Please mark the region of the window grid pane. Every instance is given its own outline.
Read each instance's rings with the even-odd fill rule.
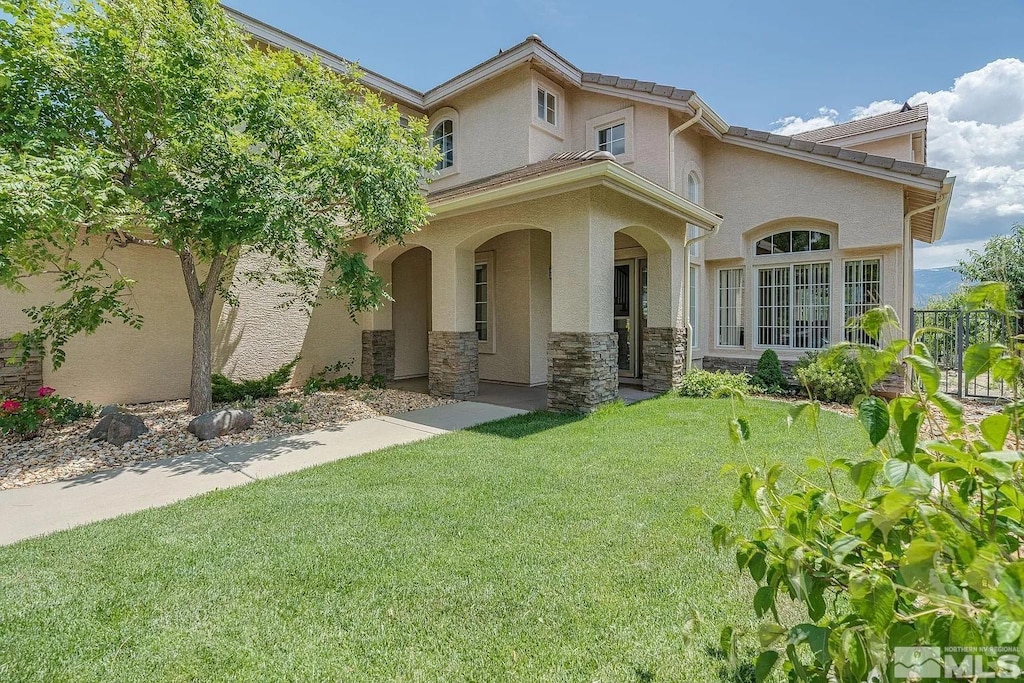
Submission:
[[[830,249],[830,234],[807,230],[790,230],[772,234],[760,239],[755,245],[755,255],[765,255],[795,253],[814,251],[826,251]]]
[[[743,283],[744,273],[743,269],[738,268],[719,271],[718,330],[718,344],[722,346],[743,346],[744,342],[743,309]]]
[[[790,346],[790,301],[791,295],[790,278],[791,272],[789,266],[779,268],[763,268],[758,270],[758,344],[766,346]]]
[[[625,153],[625,123],[620,123],[598,131],[598,149],[601,151],[608,151],[615,155],[620,155]]]
[[[699,332],[698,321],[698,304],[699,298],[698,294],[699,280],[699,272],[697,267],[691,267],[689,275],[690,281],[689,315],[692,337],[690,341],[691,348],[698,348]]]
[[[489,302],[488,293],[488,269],[487,264],[477,264],[475,271],[475,305],[476,329],[479,341],[484,342],[488,341]]]
[[[830,263],[825,263],[794,265],[794,347],[799,348],[817,349],[827,346],[829,342],[830,319]]]
[[[452,167],[454,164],[454,128],[453,123],[450,119],[441,122],[434,128],[433,135],[433,143],[438,149],[441,155],[441,159],[437,162],[435,169],[439,171]]]
[[[865,259],[845,263],[844,292],[844,324],[849,325],[850,321],[863,315],[868,311],[881,305],[881,282],[880,259]],[[862,343],[872,343],[870,338],[861,330],[847,328],[845,334],[847,341]]]

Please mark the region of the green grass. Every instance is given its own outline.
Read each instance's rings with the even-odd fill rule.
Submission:
[[[538,413],[399,447],[0,549],[0,680],[79,681],[493,681],[677,681],[734,680],[715,648],[723,624],[752,627],[752,583],[741,579],[731,555],[711,550],[708,523],[686,513],[695,504],[720,517],[731,514],[732,480],[719,475],[722,464],[740,460],[727,437],[728,402],[665,397],[628,407],[616,406],[584,420]],[[784,404],[752,401],[745,409],[753,427],[753,449],[797,465],[814,449],[807,428],[786,430]],[[834,449],[859,454],[866,444],[853,420],[829,413],[821,419],[826,437]],[[684,624],[693,608],[702,614],[705,624],[687,641]]]

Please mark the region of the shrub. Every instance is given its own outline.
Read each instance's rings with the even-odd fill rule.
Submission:
[[[857,396],[866,393],[857,361],[845,352],[827,354],[810,353],[797,364],[796,372],[801,384],[806,390],[810,398],[820,401],[851,404]]]
[[[332,378],[328,376],[352,365],[353,361],[335,363],[326,367],[314,376],[307,379],[303,387],[303,393],[309,395],[322,391],[327,391],[339,389],[356,390],[364,386],[376,389],[386,388],[387,380],[383,375],[373,375],[369,380],[350,373]]]
[[[731,390],[747,393],[750,389],[750,375],[744,373],[734,374],[724,371],[715,372],[698,369],[692,369],[683,376],[679,389],[680,396],[700,398],[719,398],[729,395]]]
[[[759,619],[760,652],[752,664],[758,682],[771,679],[773,669],[782,668],[781,679],[796,683],[915,680],[941,677],[909,672],[896,661],[897,648],[939,648],[939,667],[950,653],[958,663],[975,664],[974,673],[993,672],[998,662],[1016,665],[1024,640],[1024,401],[1017,397],[999,412],[965,424],[963,405],[939,391],[941,375],[921,337],[935,331],[922,328],[912,338],[883,345],[842,344],[834,353],[856,355],[865,383],[870,386],[894,369],[913,376],[912,394],[887,401],[870,395],[857,404],[857,417],[871,446],[862,454],[833,453],[819,423],[820,404],[809,402],[793,405],[788,421],[805,418],[819,445],[808,457],[806,471],[789,471],[765,457],[732,470],[738,479],[734,506],[757,519],[739,518],[735,527],[718,520],[711,535],[716,547],[734,547],[738,567],[757,583],[750,620]],[[1024,344],[1012,339],[1008,344],[991,341],[968,348],[964,370],[967,381],[986,373],[1018,389],[1024,381]],[[988,305],[1010,319],[1004,287],[990,282],[974,290],[968,300]],[[896,324],[895,312],[888,308],[867,312],[858,325],[876,343],[883,328]],[[741,450],[751,437],[750,424],[736,413],[729,424],[733,441]],[[733,657],[739,629],[729,626],[720,640]]]
[[[234,381],[220,374],[213,374],[212,379],[212,394],[214,403],[231,403],[239,401],[247,397],[254,399],[275,397],[279,394],[281,389],[291,380],[292,372],[299,360],[297,357],[266,376],[255,380],[248,380]]]
[[[780,393],[788,387],[788,382],[782,371],[781,363],[775,351],[771,349],[766,349],[759,358],[756,371],[751,379],[751,386],[765,393]]]
[[[58,396],[53,388],[41,387],[33,398],[25,399],[8,399],[0,403],[0,433],[25,440],[38,436],[42,428],[48,424],[64,425],[96,414],[97,408],[90,403],[80,403],[68,398]]]

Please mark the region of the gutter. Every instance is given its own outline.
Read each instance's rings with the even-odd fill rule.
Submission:
[[[905,310],[901,311],[904,326],[910,324],[909,317],[913,299],[913,239],[911,231],[911,220],[916,216],[936,209],[935,223],[941,217],[942,228],[944,229],[945,217],[952,196],[952,192],[955,181],[955,177],[946,180],[940,190],[940,197],[934,202],[906,213],[904,217],[904,254],[903,283]],[[941,238],[942,230],[936,235],[933,229],[933,242]]]
[[[692,245],[710,238],[718,233],[720,225],[720,220],[711,230],[684,241],[683,268],[683,303],[684,329],[686,330],[687,340],[685,356],[685,370],[689,371],[692,366],[693,328],[690,318],[690,300],[692,296],[690,285],[690,249]],[[698,104],[695,115],[669,133],[670,187],[674,189],[676,185],[675,141],[677,136],[688,128],[701,120],[704,114],[704,107]]]

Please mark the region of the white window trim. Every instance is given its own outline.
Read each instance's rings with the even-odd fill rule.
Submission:
[[[691,309],[688,313],[690,320],[690,324],[692,333],[692,337],[689,341],[691,350],[697,350],[702,348],[700,341],[700,337],[703,330],[703,325],[699,325],[701,314],[701,301],[699,294],[701,287],[701,268],[699,265],[691,264],[689,269],[692,276],[690,283],[690,295]]]
[[[685,176],[684,180],[685,186],[685,199],[703,207],[703,183],[701,175],[695,169],[691,169]],[[701,259],[703,255],[702,245],[699,241],[690,245],[690,255],[692,259]],[[700,228],[691,224],[687,224],[687,239],[702,234]],[[696,179],[696,198],[691,200],[689,190],[691,177]]]
[[[476,252],[475,257],[474,272],[476,266],[483,265],[487,267],[487,321],[488,341],[479,341],[479,353],[490,354],[496,354],[495,295],[495,287],[496,275],[494,265],[494,251]],[[474,284],[474,322],[476,318],[476,312],[475,281]]]
[[[747,348],[746,341],[750,338],[747,322],[743,324],[742,328],[744,343],[738,344],[724,344],[721,340],[721,273],[725,271],[739,271],[742,275],[742,281],[740,290],[741,296],[741,302],[738,311],[745,322],[749,317],[747,313],[748,293],[748,269],[744,265],[720,266],[714,270],[714,327],[713,346],[717,349],[726,349],[733,350]]]
[[[447,168],[440,170],[431,170],[432,178],[436,180],[459,173],[461,158],[464,151],[461,138],[461,128],[459,124],[459,114],[454,108],[446,107],[434,113],[429,119],[428,134],[432,145],[434,129],[445,120],[451,120],[453,128],[454,164]]]
[[[634,107],[628,107],[623,109],[587,120],[586,125],[587,139],[594,150],[598,149],[598,131],[617,125],[621,123],[625,124],[625,153],[616,156],[616,160],[622,164],[632,163],[634,159]]]
[[[792,351],[799,353],[818,351],[828,347],[798,347],[792,343],[795,336],[795,329],[793,312],[795,308],[794,295],[796,285],[793,267],[812,264],[827,264],[829,268],[829,298],[828,337],[830,344],[836,342],[835,327],[836,295],[837,284],[835,259],[831,258],[773,260],[766,254],[757,258],[767,260],[757,262],[752,268],[752,276],[749,290],[753,324],[752,329],[751,348],[757,350],[771,349]],[[786,345],[763,344],[759,343],[761,326],[759,301],[760,285],[759,271],[763,269],[774,269],[788,267],[790,271],[789,282],[789,300],[788,304],[790,312],[789,320],[790,344]],[[801,255],[810,254],[831,254],[830,250],[817,252],[797,252]],[[791,254],[779,254],[774,257],[793,255]]]
[[[841,259],[842,277],[841,287],[842,291],[842,295],[840,303],[840,318],[843,332],[842,335],[843,340],[847,340],[846,331],[847,318],[846,313],[847,304],[846,301],[846,287],[848,283],[846,276],[848,263],[868,261],[878,261],[878,284],[880,301],[878,305],[884,305],[885,279],[885,258],[881,255],[870,255],[865,255]]]
[[[553,82],[535,72],[532,74],[531,101],[531,126],[560,140],[565,140],[566,102],[564,90]],[[540,88],[555,96],[556,101],[555,108],[555,124],[551,124],[538,116],[537,92]]]

